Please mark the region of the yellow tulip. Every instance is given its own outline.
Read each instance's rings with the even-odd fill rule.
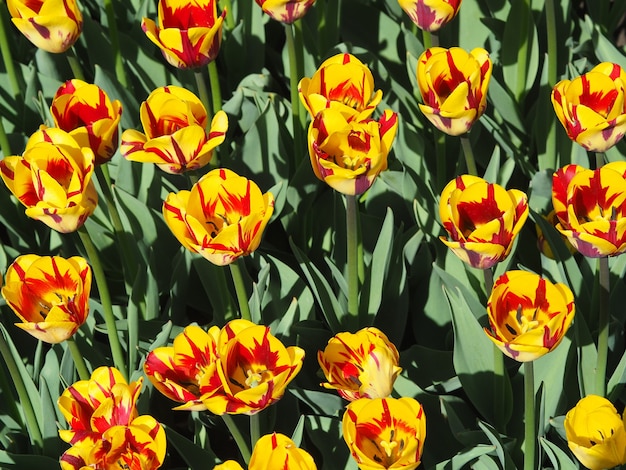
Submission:
[[[272,433],[261,437],[257,442],[254,447],[249,464],[248,470],[316,470],[317,468],[313,459],[309,453],[302,449],[298,448],[292,440],[283,434],[277,433]]]
[[[448,23],[456,16],[459,10],[462,0],[398,0],[399,5],[408,15],[416,26],[425,31],[435,32]]]

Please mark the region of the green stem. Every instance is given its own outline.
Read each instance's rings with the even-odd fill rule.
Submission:
[[[222,418],[228,429],[231,435],[235,441],[244,460],[246,464],[248,464],[251,456],[250,449],[248,446],[244,437],[234,422],[233,418],[227,414],[222,414]]]
[[[0,0],[0,47],[6,72],[7,72],[15,100],[18,105],[22,100],[22,88],[21,83],[24,83],[17,74],[6,32],[5,26],[8,21],[5,8],[4,6],[5,2]]]
[[[468,174],[475,176],[478,176],[478,172],[475,161],[473,152],[468,134],[464,134],[460,136],[460,139],[465,159]]]
[[[595,159],[596,169],[600,169],[604,164],[604,153],[600,152],[596,152],[595,155]]]
[[[41,432],[34,409],[29,397],[26,387],[8,344],[5,330],[1,327],[0,336],[0,354],[3,359],[11,377],[19,398],[24,414],[26,420],[26,424],[31,441],[39,450],[43,449],[43,440]]]
[[[261,429],[259,412],[250,416],[250,438],[251,444],[250,449],[254,450],[256,444],[261,436]]]
[[[517,58],[517,71],[515,96],[518,101],[520,101],[526,90],[526,79],[528,64],[528,45],[530,13],[531,9],[530,4],[530,0],[517,0],[524,3],[524,6],[521,10],[521,16],[518,20],[520,25],[520,43]]]
[[[111,42],[111,47],[114,57],[115,71],[117,79],[124,88],[128,88],[128,81],[126,75],[119,43],[119,38],[117,26],[116,16],[112,0],[104,0],[104,5],[107,18],[109,33],[109,38]]]
[[[426,30],[422,30],[422,36],[424,49],[426,50],[432,47],[432,36],[430,32]]]
[[[296,90],[300,79],[304,76],[304,49],[302,20],[300,19],[293,23],[294,41],[294,46],[296,57]],[[307,116],[302,103],[298,98],[298,113],[300,120],[301,129],[306,129],[306,120]],[[290,66],[290,80],[292,75]]]
[[[1,118],[0,119],[0,150],[1,150],[4,157],[11,156],[11,150],[10,145],[7,134],[6,134],[5,130],[4,125]]]
[[[547,28],[547,51],[548,71],[548,83],[550,87],[555,86],[557,79],[557,56],[558,52],[557,41],[557,31],[556,24],[554,0],[545,0],[545,4]],[[557,168],[556,122],[554,113],[549,113],[548,123],[549,129],[546,138],[546,149],[545,158],[539,160],[540,170]]]
[[[226,25],[229,31],[231,31],[235,28],[235,24],[231,0],[221,0],[222,6],[222,10],[226,10],[227,12],[225,19]]]
[[[198,93],[200,100],[204,105],[208,115],[212,116],[213,112],[209,98],[206,84],[203,73],[198,70],[194,70],[194,75],[196,82]],[[208,122],[207,125],[211,125]]]
[[[126,370],[125,357],[122,349],[116,324],[116,320],[113,312],[112,305],[106,277],[101,263],[99,255],[84,225],[77,230],[88,256],[100,295],[100,299],[102,307],[114,364],[124,377],[128,380],[128,374]]]
[[[69,349],[75,364],[80,380],[89,380],[90,376],[84,357],[81,353],[73,337],[68,338],[66,341]]]
[[[499,421],[504,417],[504,392],[502,388],[505,373],[504,358],[503,354],[497,346],[493,343],[494,365],[494,416]],[[493,272],[491,268],[488,268],[483,270],[486,295],[489,299],[493,286]],[[499,422],[497,427],[500,431],[505,427],[505,422]],[[502,377],[502,380],[498,380],[497,377]]]
[[[297,165],[303,152],[303,127],[300,110],[301,109],[298,88],[299,79],[298,74],[298,66],[296,48],[294,37],[294,26],[290,24],[285,24],[286,39],[289,59],[290,83],[290,93],[292,112],[292,120],[294,143],[294,165]]]
[[[524,470],[535,470],[536,436],[535,411],[534,371],[534,366],[532,361],[528,361],[524,363],[524,400],[525,404],[524,421],[525,434],[524,445]]]
[[[438,131],[433,128],[433,134],[435,138],[435,155],[437,160],[436,163],[436,172],[437,190],[441,192],[447,183],[447,178],[446,143],[446,134]]]
[[[359,311],[359,302],[358,257],[358,244],[357,203],[356,196],[350,195],[346,195],[346,221],[347,253],[348,300],[348,314],[357,318]]]
[[[213,115],[222,109],[222,99],[220,86],[219,77],[217,66],[215,60],[212,60],[208,65],[209,79],[211,91],[213,110]]]
[[[66,55],[67,59],[72,71],[74,78],[85,81],[85,77],[81,66],[76,54],[73,46],[67,50]]]
[[[249,306],[247,293],[240,265],[240,260],[238,259],[230,264],[231,275],[234,284],[240,312],[240,317],[245,320],[252,321],[251,318]]]
[[[604,397],[606,394],[606,373],[608,353],[609,321],[609,304],[610,282],[610,275],[608,261],[608,257],[598,258],[599,280],[599,293],[598,348],[595,381],[595,394]]]

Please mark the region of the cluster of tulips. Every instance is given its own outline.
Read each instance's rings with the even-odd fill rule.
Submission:
[[[168,174],[191,174],[211,166],[217,147],[225,141],[229,122],[224,110],[209,116],[204,102],[188,89],[170,85],[156,88],[141,105],[140,117],[144,132],[127,128],[118,136],[123,106],[95,85],[76,78],[60,86],[49,109],[55,125],[41,127],[29,139],[21,156],[5,156],[0,162],[0,174],[7,187],[26,208],[26,215],[63,234],[79,231],[87,252],[94,256],[83,224],[99,205],[94,177],[102,188],[112,185],[105,166],[117,151],[133,162],[152,163]],[[298,346],[285,346],[266,326],[255,324],[241,301],[239,318],[207,329],[191,324],[173,339],[173,345],[153,348],[144,359],[143,372],[156,389],[177,404],[177,410],[204,411],[225,417],[242,414],[252,417],[279,400],[302,367],[305,351]],[[316,358],[326,381],[321,385],[348,401],[342,420],[343,439],[361,469],[414,469],[420,465],[426,434],[426,418],[422,405],[412,397],[391,397],[400,370],[398,350],[380,329],[369,326],[335,334]],[[311,77],[302,77],[297,87],[299,99],[311,118],[305,140],[315,176],[346,197],[346,215],[384,170],[399,126],[399,114],[387,108],[373,118],[383,97],[369,68],[354,55],[345,52],[326,59]],[[143,379],[128,383],[113,316],[106,317],[115,367],[100,367],[91,372],[75,358],[81,379],[67,388],[57,403],[68,424],[58,435],[72,446],[59,458],[63,469],[102,468],[157,469],[166,457],[165,430],[151,415],[139,415],[136,405]],[[228,168],[217,167],[192,180],[192,188],[169,194],[163,202],[161,215],[182,246],[218,266],[230,266],[237,287],[238,259],[257,250],[274,210],[274,196]],[[530,211],[527,194],[479,178],[469,154],[466,174],[455,177],[441,192],[438,215],[447,235],[440,239],[465,263],[486,273],[509,256]],[[498,277],[490,288],[486,309],[490,323],[484,332],[503,354],[526,365],[557,348],[575,317],[575,300],[571,289],[528,271],[511,270]],[[87,320],[93,270],[86,258],[29,255],[18,256],[6,272],[1,294],[21,321],[18,326],[48,344],[68,341]],[[626,252],[626,162],[601,163],[593,170],[572,164],[554,171],[552,196],[554,226],[582,256],[605,259]],[[426,49],[418,60],[416,74],[424,114],[439,131],[464,139],[485,111],[492,64],[487,50],[434,47]],[[587,150],[601,154],[621,140],[626,129],[626,72],[617,64],[601,63],[584,75],[555,84],[552,94],[553,107],[568,136]],[[218,15],[215,1],[159,0],[158,23],[145,17],[141,25],[148,38],[160,48],[166,61],[174,67],[196,69],[211,63],[219,52],[225,9]],[[565,417],[568,446],[584,466],[596,470],[626,463],[626,427],[601,385],[596,392],[584,398]],[[57,54],[68,50],[82,32],[82,16],[75,0],[7,1],[15,26],[38,47]],[[253,449],[239,446],[249,469],[271,468],[316,469],[314,458],[284,434],[253,436]],[[400,5],[419,28],[434,33],[454,18],[462,1],[399,0]],[[274,19],[289,25],[304,15],[315,0],[255,0]],[[349,272],[349,310],[358,313],[359,280]],[[106,287],[95,258],[91,261],[101,297]],[[532,437],[525,450],[532,469],[535,464]],[[233,460],[214,467],[224,470],[242,468]],[[528,367],[525,380],[533,376]]]

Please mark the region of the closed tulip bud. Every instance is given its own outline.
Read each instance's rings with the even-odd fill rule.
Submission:
[[[311,78],[305,77],[299,82],[298,89],[300,99],[312,118],[325,108],[334,108],[343,114],[346,120],[353,120],[361,121],[368,118],[372,114],[382,98],[382,90],[374,90],[374,79],[371,70],[352,54],[342,53],[333,56],[323,62]]]
[[[228,118],[224,111],[218,111],[211,121],[210,130],[206,130],[208,118],[204,104],[191,92],[178,86],[168,86],[155,89],[142,104],[140,112],[144,133],[133,129],[125,130],[122,135],[121,154],[128,160],[146,163],[153,163],[167,173],[178,174],[202,168],[211,161],[214,149],[224,141],[228,125]]]
[[[361,330],[354,334],[346,332],[339,333],[329,340],[328,344],[324,350],[318,352],[318,361],[328,382],[322,384],[325,388],[334,389],[344,398],[351,401],[361,398],[382,398],[390,396],[396,379],[402,369],[398,366],[399,360],[398,351],[383,332],[372,326]]]
[[[591,470],[598,470],[609,469],[626,463],[626,417],[619,415],[614,405],[606,398],[595,395],[588,395],[580,400],[566,415],[564,424],[568,446],[582,465]]]
[[[315,0],[255,0],[258,5],[262,8],[265,13],[275,20],[283,23],[290,24],[304,16],[312,5],[315,3]]]
[[[90,148],[81,147],[71,135],[58,128],[49,128],[37,131],[30,137],[22,156],[9,156],[0,161],[0,175],[8,188],[26,208],[25,212],[28,217],[41,221],[54,230],[63,233],[75,232],[95,210],[98,198],[92,179],[94,168],[94,155]]]
[[[558,220],[556,227],[582,255],[593,258],[618,255],[626,251],[626,162],[611,162],[595,170],[589,170],[577,165],[569,165],[556,171],[553,176],[552,201]]]
[[[462,0],[398,0],[399,5],[407,14],[415,25],[424,31],[435,32],[454,19],[459,10]]]
[[[82,14],[79,9],[76,0],[40,0],[36,1],[20,0],[7,0],[7,5],[13,22],[23,35],[37,47],[51,53],[63,53],[74,44],[82,32],[83,22]]]
[[[317,468],[311,455],[304,450],[297,447],[295,443],[285,435],[278,433],[272,433],[261,437],[257,442],[253,450],[248,468],[248,470],[316,470]]]
[[[626,72],[617,64],[603,62],[595,67],[588,73],[570,80],[562,80],[554,86],[551,97],[553,106],[557,117],[565,129],[569,138],[589,151],[598,152],[604,152],[621,140],[626,130],[626,104],[625,100]]]
[[[16,325],[35,337],[47,343],[59,343],[71,337],[86,320],[89,312],[89,300],[92,276],[91,269],[84,258],[74,257],[67,259],[58,256],[44,257],[31,254],[19,256],[7,269],[5,283],[1,291],[3,297],[9,306],[22,321]]]
[[[458,47],[448,49],[434,47],[426,50],[418,59],[417,72],[417,80],[423,103],[419,106],[424,115],[430,120],[432,124],[444,133],[455,136],[467,133],[484,112],[487,104],[487,91],[492,71],[492,62],[487,51],[481,48],[474,49],[469,53]]]
[[[158,25],[151,19],[143,18],[141,26],[149,39],[160,48],[165,59],[173,66],[181,69],[203,67],[216,58],[221,45],[223,20],[227,12],[224,9],[218,17],[216,8],[217,0],[195,0],[191,1],[173,0],[159,0],[158,7]]]
[[[58,89],[53,99],[50,110],[56,127],[70,133],[81,147],[90,147],[95,156],[95,164],[101,164],[107,162],[118,149],[119,134],[118,130],[122,112],[122,107],[119,100],[111,101],[105,91],[97,86],[77,79],[73,79],[66,82]]]
[[[361,470],[413,470],[420,466],[426,433],[426,418],[421,404],[411,397],[397,398],[378,398],[374,399],[364,398],[351,402],[344,413],[342,423],[343,437],[354,459]]]
[[[440,238],[461,260],[473,267],[483,269],[490,268],[507,257],[511,250],[515,239],[527,218],[529,210],[527,196],[523,192],[513,189],[508,191],[496,184],[491,184],[476,176],[462,175],[449,182],[442,192],[439,205],[439,212],[442,223],[449,236]]]
[[[520,362],[533,361],[551,351],[559,345],[570,326],[575,312],[574,298],[570,289],[562,284],[554,284],[534,273],[518,270],[507,272],[498,278],[494,284],[487,306],[490,328],[485,328],[485,333],[504,354]]]

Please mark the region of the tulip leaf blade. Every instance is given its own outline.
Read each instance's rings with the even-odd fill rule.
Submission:
[[[468,468],[468,464],[481,457],[481,456],[493,451],[493,446],[482,444],[470,447],[454,456],[452,459],[439,463],[435,466],[435,470],[462,470]]]
[[[215,464],[219,463],[219,460],[212,451],[201,448],[177,432],[167,425],[162,425],[166,433],[168,444],[171,444],[178,452],[182,458],[191,468],[191,470],[202,470]]]
[[[566,453],[559,447],[555,444],[544,437],[540,437],[539,441],[541,446],[544,450],[548,458],[554,467],[555,468],[565,469],[570,468],[577,468],[577,462],[572,461]]]
[[[28,468],[36,468],[39,470],[57,470],[59,467],[58,457],[54,459],[46,456],[38,455],[15,454],[0,449],[0,464],[4,470],[22,470]]]

